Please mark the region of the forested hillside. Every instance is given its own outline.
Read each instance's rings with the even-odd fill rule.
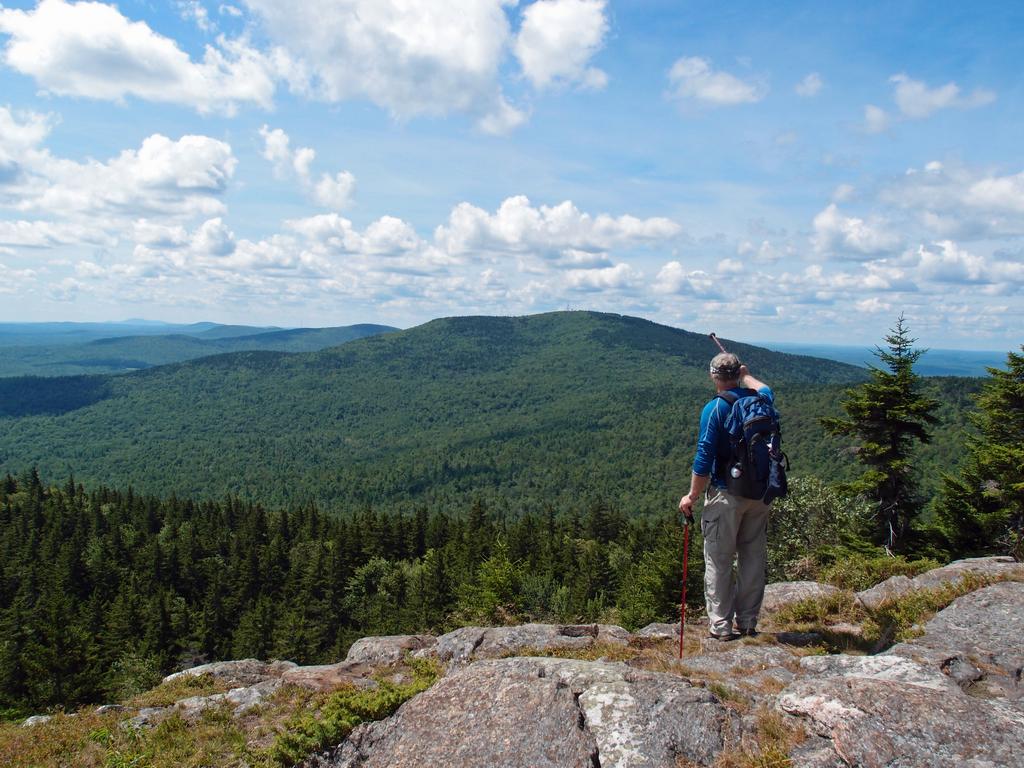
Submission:
[[[700,408],[712,392],[705,368],[715,349],[706,336],[617,315],[571,312],[515,318],[473,317],[438,320],[404,332],[370,337],[316,353],[294,354],[251,352],[223,355],[116,377],[20,378],[0,381],[0,471],[20,472],[33,465],[50,477],[74,476],[91,484],[110,483],[151,493],[208,497],[235,494],[244,499],[277,504],[317,502],[332,510],[370,505],[399,510],[412,502],[445,505],[479,497],[512,510],[533,509],[601,494],[631,515],[657,513],[674,503],[686,481]],[[823,438],[818,417],[835,414],[843,387],[862,378],[863,370],[825,360],[783,354],[727,341],[757,375],[774,386],[783,415],[785,440],[796,474],[815,474],[832,479],[848,477],[853,463],[840,443]],[[947,469],[955,463],[968,392],[977,388],[975,379],[930,380],[944,405],[946,424],[924,462]]]
[[[192,331],[161,334],[150,333],[94,339],[83,342],[74,342],[75,335],[52,333],[51,337],[60,342],[38,345],[16,344],[0,345],[0,377],[17,376],[63,376],[79,374],[121,373],[233,351],[254,350],[295,352],[314,351],[368,336],[398,330],[388,326],[365,324],[327,328],[308,328],[264,330],[246,327],[200,324],[182,329]],[[17,341],[19,337],[0,331],[0,341]]]

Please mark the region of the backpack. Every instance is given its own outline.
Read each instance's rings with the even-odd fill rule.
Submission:
[[[781,432],[779,414],[769,398],[750,388],[741,395],[728,391],[716,394],[731,406],[723,426],[730,437],[731,454],[728,460],[727,489],[730,493],[747,498],[762,500],[766,503],[786,495],[788,488],[786,473],[789,468],[789,459],[781,450]]]

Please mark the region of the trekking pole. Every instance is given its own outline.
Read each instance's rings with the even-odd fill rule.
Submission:
[[[712,332],[708,335],[711,339],[718,347],[722,353],[727,353],[724,347],[719,340],[714,332]]]
[[[680,620],[681,618],[679,650],[679,658],[683,659],[683,645],[685,626],[686,593],[688,565],[688,555],[690,536],[690,524],[688,521],[684,523],[684,542],[683,565],[681,607]]]

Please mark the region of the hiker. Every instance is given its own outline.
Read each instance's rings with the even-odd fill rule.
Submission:
[[[751,394],[744,387],[756,390],[771,400],[773,396],[768,386],[751,375],[735,354],[723,352],[713,358],[710,365],[710,376],[716,388],[716,395],[703,408],[689,492],[679,501],[679,509],[689,525],[694,523],[693,507],[700,495],[706,492],[701,522],[704,544],[705,572],[705,597],[711,637],[720,640],[732,640],[744,635],[755,635],[766,579],[766,538],[769,505],[763,501],[733,494],[726,489],[732,445],[723,424],[733,406],[720,395],[731,392],[740,397]],[[733,576],[734,557],[737,563],[735,580]]]

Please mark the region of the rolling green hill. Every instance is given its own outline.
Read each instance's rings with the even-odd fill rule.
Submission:
[[[79,481],[133,486],[142,491],[198,497],[231,493],[266,503],[289,503],[311,498],[332,508],[372,505],[387,508],[489,497],[512,509],[574,505],[599,494],[632,515],[653,512],[673,503],[687,483],[699,411],[712,392],[705,368],[715,349],[706,336],[617,315],[582,312],[563,312],[517,318],[473,317],[442,319],[402,332],[372,336],[318,352],[296,354],[262,351],[225,354],[124,375],[0,380],[0,469],[16,472],[34,464],[50,478],[73,473]],[[789,453],[798,472],[848,477],[854,462],[840,444],[822,439],[817,417],[835,412],[843,387],[862,378],[863,370],[831,361],[790,355],[727,341],[757,375],[775,387]],[[950,389],[948,421],[961,421],[973,379],[931,381],[929,386]],[[947,430],[927,461],[948,468],[956,449],[955,430]]]
[[[64,343],[35,346],[24,345],[0,347],[0,377],[19,376],[63,376],[87,373],[121,373],[233,351],[258,350],[300,352],[317,350],[367,336],[397,330],[388,326],[364,324],[329,328],[305,328],[267,331],[252,327],[198,324],[184,327],[177,333],[118,336],[90,340],[83,343]]]

